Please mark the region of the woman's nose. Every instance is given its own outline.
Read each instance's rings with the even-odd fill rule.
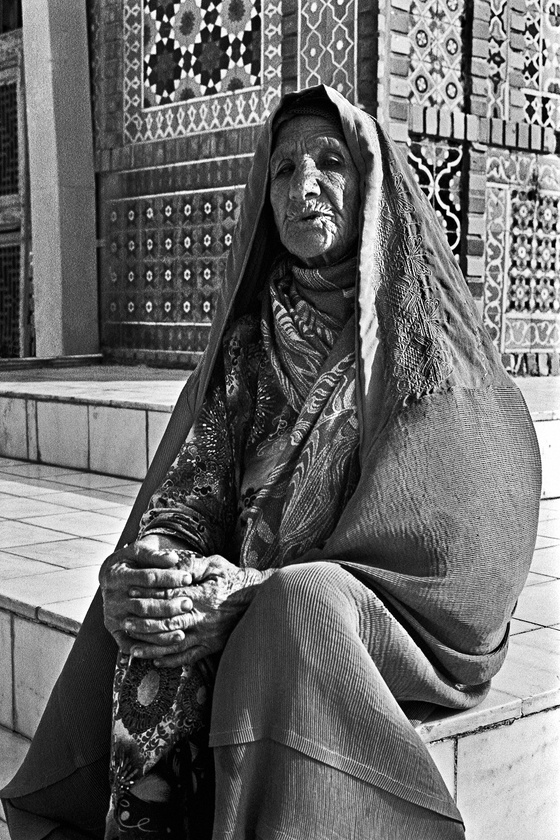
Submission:
[[[293,200],[300,200],[319,195],[321,191],[321,187],[319,181],[319,173],[313,161],[305,161],[297,167],[294,172],[290,184],[290,198]]]

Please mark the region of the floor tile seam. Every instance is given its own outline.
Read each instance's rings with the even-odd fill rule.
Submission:
[[[27,559],[28,561],[46,566],[52,566],[52,568],[44,571],[40,570],[13,577],[3,578],[0,571],[0,594],[4,594],[3,589],[4,584],[16,585],[18,581],[23,581],[31,579],[42,578],[50,575],[56,572],[73,572],[94,567],[100,568],[103,561],[99,561],[99,563],[91,563],[81,566],[66,566],[43,560],[39,560],[32,558],[25,558],[20,555],[13,555],[15,560],[22,560]]]
[[[531,570],[529,574],[543,578],[543,581],[534,581],[531,583],[527,582],[524,587],[539,586],[544,583],[548,583],[560,579],[559,577],[554,575],[550,575],[543,573]]]
[[[513,618],[519,621],[522,621],[531,624],[535,625],[535,629],[555,629],[556,623],[558,622],[554,622],[550,624],[541,624],[533,619],[523,618],[516,614],[514,614]]]
[[[40,564],[47,566],[52,566],[55,570],[59,570],[69,568],[47,560],[39,560],[35,558],[27,558],[21,555],[14,554],[8,550],[2,549],[1,551],[5,554],[10,554],[10,560],[19,561],[26,560],[29,562]],[[32,572],[8,578],[3,577],[1,569],[0,570],[0,593],[3,582],[22,579],[30,577],[38,577],[44,574],[48,574],[50,570],[46,572]],[[7,558],[0,558],[0,562],[1,562]]]
[[[22,480],[27,479],[31,485],[34,479],[45,481],[56,484],[60,484],[67,487],[80,487],[80,485],[72,485],[71,483],[58,480],[63,476],[83,477],[88,476],[99,476],[105,478],[112,478],[123,479],[122,483],[105,485],[108,487],[119,487],[133,482],[136,480],[126,476],[110,475],[106,473],[84,470],[79,471],[73,470],[66,473],[42,477],[43,476],[30,476],[24,473],[17,473],[11,472],[6,474]],[[36,466],[50,466],[52,465],[40,463]],[[40,487],[44,485],[36,485]]]
[[[36,528],[43,531],[47,531],[53,534],[59,535],[62,534],[70,538],[72,537],[81,538],[89,538],[93,539],[105,536],[110,536],[118,532],[116,531],[111,531],[101,532],[94,535],[86,534],[76,534],[66,531],[60,531],[55,528],[36,525],[34,523],[24,522],[23,524],[30,528]],[[17,545],[15,544],[8,547],[14,548],[18,548],[31,545],[41,544],[40,540],[36,542],[27,542]],[[8,522],[13,524],[14,520],[7,518],[4,519],[0,517],[0,524],[3,522]],[[5,550],[5,548],[0,544],[0,550]],[[116,518],[112,517],[117,522]],[[18,519],[17,524],[20,524]]]
[[[71,502],[67,502],[62,506],[55,502],[44,500],[46,504],[50,504],[54,506],[63,507],[69,509],[65,512],[81,512],[85,513],[94,512],[99,512],[102,510],[107,510],[110,508],[92,508],[94,509],[72,506]],[[21,499],[21,495],[5,493],[2,491],[2,495],[8,495],[14,499]],[[51,515],[56,515],[56,511],[55,513],[40,514],[35,518]],[[118,505],[117,502],[108,502],[108,504]],[[13,517],[6,517],[0,516],[0,520],[2,518],[10,519]],[[43,501],[42,497],[41,499],[37,499],[37,501]],[[34,517],[25,517],[29,519]],[[43,496],[47,494],[39,494]],[[111,514],[103,514],[107,516]],[[103,499],[98,501],[104,501]]]

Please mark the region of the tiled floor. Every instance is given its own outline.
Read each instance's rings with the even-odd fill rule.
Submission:
[[[120,534],[139,486],[138,482],[63,468],[25,463],[0,457],[0,608],[13,609],[16,602],[18,614],[38,618],[41,612],[58,613],[77,622],[81,621],[97,585],[97,575],[100,564],[113,548]]]

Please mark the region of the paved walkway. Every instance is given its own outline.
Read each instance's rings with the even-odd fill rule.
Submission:
[[[139,482],[102,475],[0,458],[0,608],[13,609],[30,617],[48,620],[48,613],[67,619],[64,629],[76,631],[97,586],[98,567],[112,550],[119,536],[139,487]],[[36,608],[39,612],[30,614]]]

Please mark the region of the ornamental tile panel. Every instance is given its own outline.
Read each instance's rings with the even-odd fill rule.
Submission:
[[[488,157],[486,252],[484,284],[484,322],[493,339],[502,351],[511,353],[548,352],[559,348],[560,304],[560,165],[557,158],[497,150],[492,150]]]
[[[489,118],[508,119],[509,109],[509,66],[510,6],[509,0],[490,0],[490,5],[488,75],[488,109],[487,113]]]
[[[463,155],[463,145],[425,140],[421,142],[411,142],[408,159],[415,173],[417,181],[432,205],[446,232],[449,243],[456,257],[459,257],[461,242],[461,178]]]
[[[324,2],[317,0],[301,0],[299,7],[298,48],[298,88],[303,88],[323,83],[328,84],[352,101],[356,101],[357,89],[357,42],[358,0],[331,0]]]
[[[129,346],[127,336],[141,342],[132,346],[165,350],[196,351],[205,348],[199,346],[212,320],[215,293],[224,274],[226,257],[230,245],[243,190],[242,186],[222,189],[206,190],[178,195],[160,195],[147,198],[125,199],[108,202],[105,224],[105,237],[109,244],[109,252],[105,259],[107,279],[102,288],[102,303],[104,327],[104,342],[111,346]],[[193,328],[200,330],[196,346],[182,345],[180,336],[193,335]],[[158,346],[156,336],[162,338],[163,344]]]
[[[560,130],[560,5],[557,0],[526,0],[524,70],[525,115],[528,121],[533,124]]]
[[[187,136],[191,134],[262,123],[279,100],[281,91],[281,0],[222,0],[183,0],[177,3],[166,0],[124,0],[124,140],[130,143]]]
[[[412,49],[409,80],[410,86],[410,99],[413,103],[428,106],[444,106],[457,109],[463,107],[463,84],[461,74],[462,52],[462,37],[461,20],[464,13],[464,0],[412,0],[411,9],[412,25],[409,37]]]

